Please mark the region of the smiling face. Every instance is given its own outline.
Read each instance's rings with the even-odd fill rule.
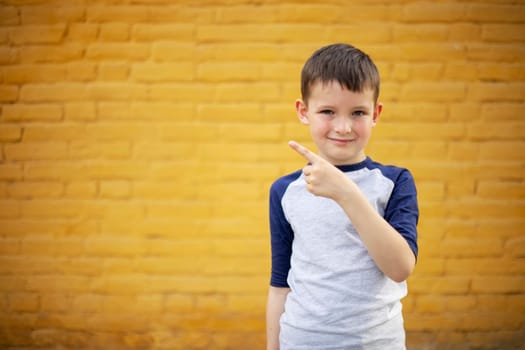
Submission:
[[[334,165],[342,165],[353,164],[363,161],[366,157],[364,150],[371,135],[371,130],[375,125],[382,110],[382,104],[376,104],[373,89],[366,89],[361,92],[354,92],[342,87],[336,80],[326,83],[316,82],[311,85],[308,101],[296,100],[296,110],[300,120],[303,124],[308,125],[314,142],[317,146],[319,155]]]

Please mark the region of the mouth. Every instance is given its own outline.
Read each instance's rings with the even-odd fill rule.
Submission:
[[[354,141],[354,139],[345,139],[333,138],[329,138],[327,139],[337,144],[344,145],[348,144]]]

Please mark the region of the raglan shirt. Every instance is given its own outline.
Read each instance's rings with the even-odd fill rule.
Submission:
[[[333,200],[311,194],[307,189],[302,171],[298,171],[274,181],[270,191],[270,220],[272,259],[271,285],[275,287],[287,287],[291,289],[286,298],[285,308],[280,320],[280,349],[306,350],[405,349],[405,335],[400,301],[407,293],[406,282],[397,283],[382,273],[372,259],[347,215]],[[416,256],[418,252],[416,227],[419,215],[416,190],[413,178],[407,169],[382,165],[367,157],[362,163],[337,167],[357,184],[370,203],[385,220],[403,236]]]

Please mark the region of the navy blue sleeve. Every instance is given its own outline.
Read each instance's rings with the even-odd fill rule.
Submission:
[[[419,216],[419,212],[417,198],[417,193],[413,177],[408,170],[402,169],[395,180],[394,188],[389,201],[385,210],[384,219],[404,237],[417,258],[418,254],[417,233],[417,225]]]
[[[292,244],[294,235],[291,226],[286,219],[282,206],[282,198],[290,181],[291,175],[275,181],[270,190],[269,209],[269,213],[271,240],[271,246],[272,264],[270,285],[276,287],[289,287],[287,281],[288,273],[290,269],[290,262],[292,251]]]

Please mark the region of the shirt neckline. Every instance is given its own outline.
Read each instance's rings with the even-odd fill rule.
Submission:
[[[365,168],[371,163],[371,159],[367,156],[364,160],[358,163],[351,164],[337,165],[335,166],[339,169],[344,172],[347,172],[359,170]]]

